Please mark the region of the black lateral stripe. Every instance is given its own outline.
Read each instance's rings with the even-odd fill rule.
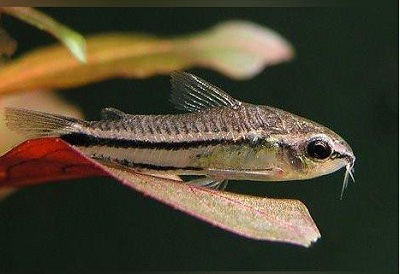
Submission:
[[[193,148],[197,147],[213,145],[221,145],[233,144],[237,145],[244,144],[250,144],[250,141],[246,139],[234,140],[215,139],[209,140],[181,141],[183,142],[159,142],[143,141],[123,139],[105,138],[94,137],[86,134],[73,133],[60,136],[60,138],[72,145],[79,146],[87,147],[96,146],[103,146],[125,148],[132,148],[155,149],[175,150]]]
[[[126,166],[135,168],[134,167],[146,169],[156,170],[160,171],[177,170],[189,170],[198,171],[203,170],[202,168],[192,167],[184,167],[164,166],[160,166],[151,164],[137,163],[132,163],[127,160],[118,160],[119,163]]]
[[[120,159],[108,157],[106,159],[102,157],[92,157],[95,159],[104,160],[108,161],[115,162],[121,165],[132,168],[136,168],[154,170],[160,171],[177,170],[185,170],[198,171],[203,170],[202,168],[198,167],[188,167],[190,166],[184,167],[164,166],[155,165],[153,164],[139,163],[135,163],[130,161],[126,159]]]

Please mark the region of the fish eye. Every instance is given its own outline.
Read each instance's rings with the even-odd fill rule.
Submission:
[[[327,158],[331,155],[332,151],[330,144],[326,141],[318,139],[310,141],[307,145],[306,150],[306,151],[309,157],[316,159],[322,160]]]

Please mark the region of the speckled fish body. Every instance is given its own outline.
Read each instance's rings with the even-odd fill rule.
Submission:
[[[18,131],[39,136],[58,136],[79,149],[92,158],[114,162],[148,173],[165,173],[183,175],[205,175],[221,179],[245,179],[263,181],[277,181],[307,179],[330,173],[346,165],[349,174],[356,160],[350,146],[339,136],[329,129],[309,120],[279,109],[240,102],[213,85],[189,73],[174,73],[172,77],[173,92],[170,100],[179,108],[186,110],[186,113],[170,115],[131,115],[112,108],[103,109],[102,119],[98,121],[86,121],[55,115],[25,110],[8,109],[7,118],[9,127]]]

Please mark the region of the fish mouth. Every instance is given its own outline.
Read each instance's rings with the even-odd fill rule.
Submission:
[[[345,167],[346,169],[342,187],[340,199],[342,200],[344,192],[348,185],[349,179],[350,177],[354,183],[355,182],[354,171],[355,173],[354,166],[356,158],[353,154],[344,154],[343,157],[347,163]]]

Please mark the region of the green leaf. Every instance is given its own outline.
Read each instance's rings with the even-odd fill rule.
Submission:
[[[41,88],[65,88],[78,86],[115,77],[127,77],[138,78],[149,77],[156,74],[168,74],[173,71],[185,69],[197,66],[214,69],[226,75],[236,79],[244,79],[252,77],[258,73],[266,66],[289,60],[293,55],[292,47],[278,34],[264,27],[245,21],[232,21],[223,23],[203,32],[169,39],[152,36],[122,33],[109,33],[87,37],[87,64],[78,63],[71,57],[64,48],[57,45],[35,50],[9,63],[0,70],[0,94],[4,93]]]
[[[61,41],[80,62],[85,63],[86,61],[86,49],[85,40],[83,36],[73,30],[58,22],[52,18],[37,10],[32,8],[26,7],[1,7],[0,10],[40,29],[48,32],[54,36]]]

